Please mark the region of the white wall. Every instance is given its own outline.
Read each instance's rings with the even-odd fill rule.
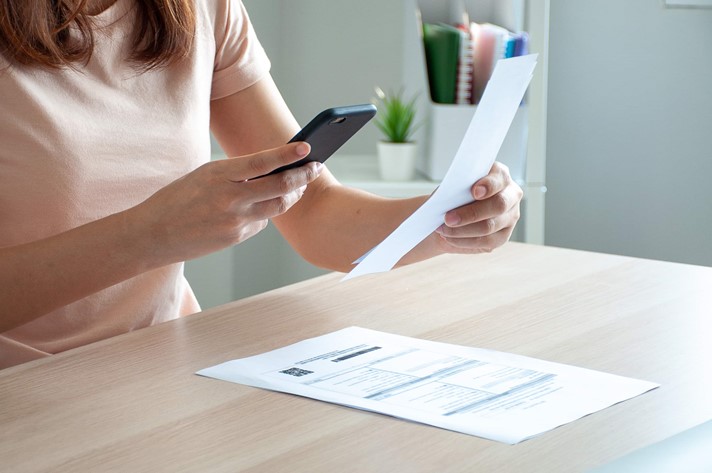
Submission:
[[[370,102],[374,95],[374,87],[378,85],[384,88],[399,87],[401,83],[403,22],[401,1],[365,0],[354,1],[334,0],[243,0],[258,35],[272,61],[272,75],[296,118],[303,125],[323,109],[335,106]],[[343,152],[354,154],[375,154],[375,144],[379,138],[376,126],[368,126],[344,146]]]
[[[551,13],[548,126],[546,244],[712,266],[712,53],[712,10],[664,9],[661,0],[552,0]]]

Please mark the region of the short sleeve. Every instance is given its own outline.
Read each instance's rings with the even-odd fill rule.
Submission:
[[[224,0],[218,9],[215,24],[215,33],[216,49],[211,92],[211,100],[222,98],[238,92],[252,85],[268,74],[270,67],[270,62],[255,33],[246,10],[241,0]]]

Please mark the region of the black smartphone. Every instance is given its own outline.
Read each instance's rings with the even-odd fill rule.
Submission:
[[[309,155],[293,163],[278,168],[267,174],[273,174],[301,166],[314,161],[324,162],[363,127],[366,123],[374,117],[377,110],[373,104],[364,104],[331,108],[323,111],[316,116],[288,142],[304,141],[310,144],[311,148]]]

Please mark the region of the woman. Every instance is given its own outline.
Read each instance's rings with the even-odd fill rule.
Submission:
[[[341,186],[323,165],[312,164],[276,175],[250,180],[309,154],[307,143],[284,144],[299,128],[269,75],[269,62],[254,33],[240,1],[146,0],[0,0],[0,201],[0,367],[6,367],[198,311],[199,306],[183,275],[183,262],[241,242],[262,230],[270,218],[292,246],[307,260],[324,268],[347,271],[351,262],[385,237],[427,197],[390,200]],[[503,165],[495,165],[487,176],[472,186],[476,202],[448,212],[445,224],[403,258],[402,265],[445,253],[475,253],[492,250],[507,241],[518,218],[522,192]],[[209,130],[232,159],[210,162]]]

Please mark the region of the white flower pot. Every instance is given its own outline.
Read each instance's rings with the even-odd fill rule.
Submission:
[[[417,151],[417,146],[416,142],[400,143],[386,142],[382,141],[378,143],[378,157],[380,173],[382,179],[388,181],[406,181],[413,180],[415,176]]]

